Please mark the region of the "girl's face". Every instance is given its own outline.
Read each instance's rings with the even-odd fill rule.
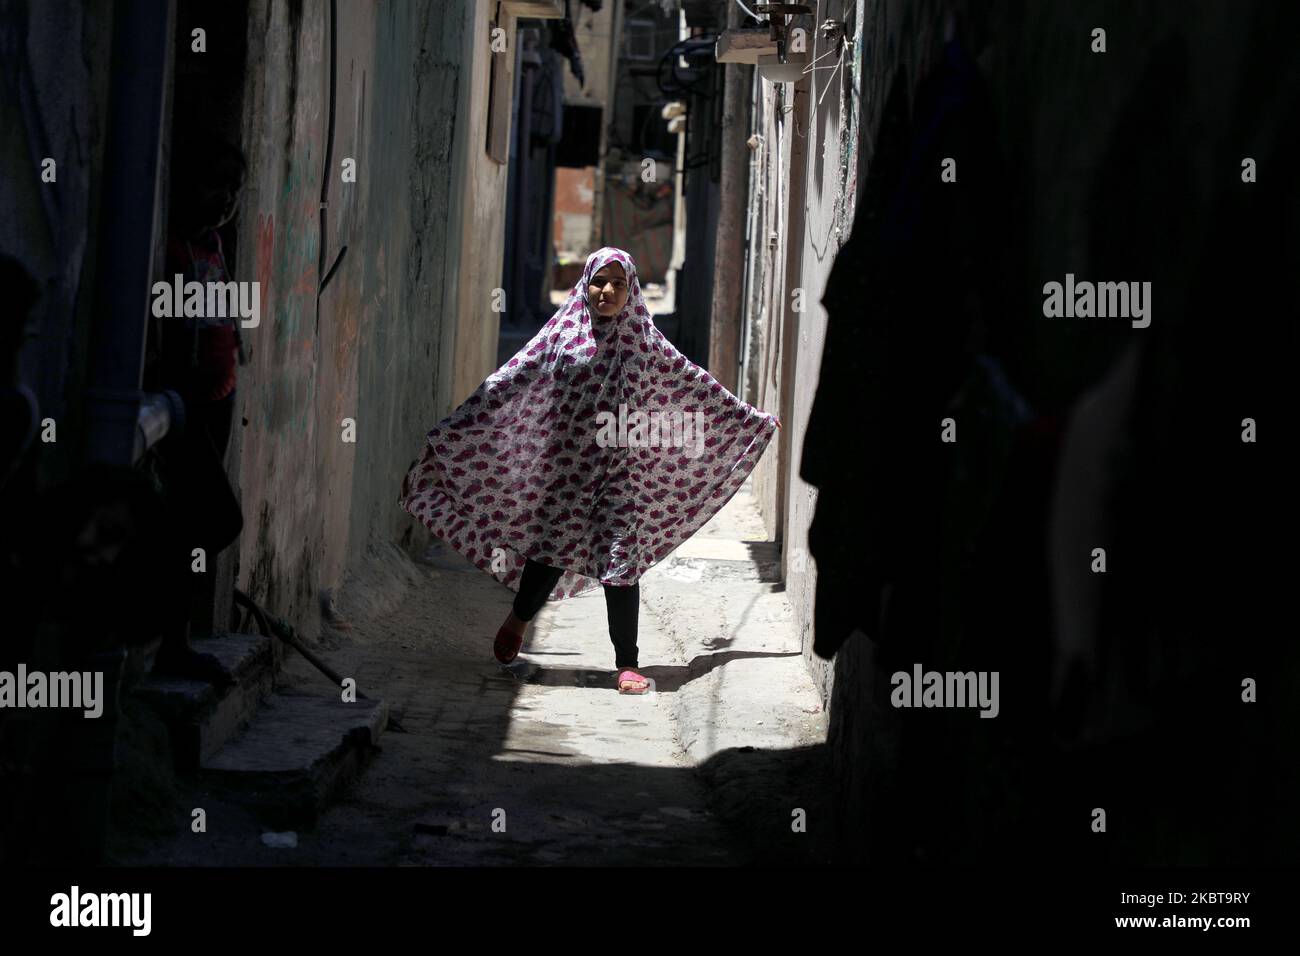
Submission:
[[[610,317],[619,313],[627,302],[629,291],[625,270],[618,262],[610,262],[599,269],[592,277],[588,291],[588,301],[592,309],[602,317]]]

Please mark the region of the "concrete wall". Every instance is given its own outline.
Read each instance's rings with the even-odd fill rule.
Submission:
[[[463,0],[470,11],[462,43],[462,62],[467,65],[460,80],[455,120],[458,136],[451,195],[459,205],[461,224],[451,235],[458,237],[457,268],[449,273],[458,283],[455,311],[457,331],[452,365],[442,370],[449,385],[446,412],[465,400],[495,367],[500,314],[492,311],[492,291],[501,285],[504,245],[505,208],[507,197],[508,166],[496,162],[486,153],[490,67],[490,16],[493,5]],[[507,56],[508,68],[500,95],[509,101],[514,85],[515,18],[503,12],[500,25],[509,37],[509,52],[495,55]]]
[[[495,367],[496,325],[489,292],[500,284],[505,168],[486,155],[490,59],[488,5],[465,2],[339,3],[333,55],[328,5],[261,0],[249,12],[249,63],[244,140],[251,170],[240,219],[241,277],[262,283],[262,326],[244,333],[253,359],[241,372],[242,428],[236,427],[238,475],[246,526],[239,544],[239,585],[308,634],[317,633],[321,590],[335,586],[367,551],[394,541],[418,549],[426,537],[397,506],[395,494],[427,431]],[[343,159],[356,160],[356,183],[342,181]],[[355,419],[355,444],[343,441],[342,420]],[[333,268],[333,274],[317,299],[319,282]]]
[[[819,20],[842,19],[853,45],[844,47],[839,71],[820,70],[798,84],[759,86],[755,129],[763,138],[755,168],[758,180],[750,256],[753,302],[748,320],[747,399],[761,407],[779,410],[784,426],[774,447],[755,470],[755,488],[768,532],[782,539],[785,588],[800,625],[804,658],[831,716],[830,742],[842,836],[855,846],[862,840],[867,773],[880,767],[870,749],[872,682],[876,676],[866,640],[848,640],[832,662],[812,653],[818,577],[808,547],[808,533],[817,505],[817,490],[799,477],[808,422],[822,364],[827,318],[821,299],[836,256],[852,232],[858,201],[858,184],[868,169],[893,73],[902,67],[911,86],[937,52],[943,26],[938,3],[904,3],[897,0],[846,0],[823,6]],[[811,57],[824,55],[828,45],[811,29]],[[813,453],[834,460],[835,448],[819,448]],[[802,311],[794,311],[794,290],[802,290]],[[817,64],[834,66],[837,58],[828,55]]]
[[[832,695],[833,668],[811,652],[816,582],[815,566],[807,552],[807,532],[816,508],[816,489],[799,478],[807,421],[818,383],[827,319],[820,299],[837,254],[851,232],[857,203],[857,183],[872,151],[871,132],[878,124],[893,63],[918,60],[933,41],[929,34],[915,35],[926,14],[913,3],[837,0],[822,7],[821,19],[845,20],[852,45],[845,45],[839,70],[816,71],[798,84],[759,83],[755,132],[763,137],[756,166],[760,189],[750,253],[756,308],[748,318],[747,399],[763,408],[779,411],[783,424],[774,456],[770,451],[755,470],[755,487],[768,532],[782,539],[787,592],[803,629],[804,656],[828,704]],[[811,58],[822,56],[829,48],[807,17],[799,24],[809,31]],[[802,289],[802,311],[795,311],[795,289]],[[835,66],[836,55],[819,60],[818,66]]]
[[[754,178],[749,235],[750,268],[748,285],[750,316],[743,329],[742,374],[743,397],[758,408],[772,411],[782,418],[783,428],[773,446],[755,469],[754,485],[768,535],[784,539],[784,496],[792,449],[784,427],[795,391],[793,369],[786,367],[795,347],[789,340],[801,315],[795,312],[794,290],[798,287],[803,247],[803,173],[806,167],[809,83],[777,85],[759,79],[755,107],[760,118],[755,126],[758,137],[751,174]],[[811,305],[805,296],[799,303],[805,310]]]
[[[772,387],[769,364],[781,342],[770,303],[781,284],[806,288],[811,308],[795,318],[793,374],[779,381],[792,448],[789,459],[765,460],[756,479],[770,529],[784,524],[787,592],[805,629],[804,652],[830,709],[830,747],[844,862],[864,861],[871,831],[884,834],[891,824],[871,811],[898,768],[899,720],[888,704],[887,672],[874,643],[858,630],[828,663],[810,654],[818,576],[811,561],[796,562],[817,504],[816,492],[797,477],[807,421],[822,365],[827,319],[820,302],[835,258],[853,229],[858,187],[882,142],[882,114],[897,76],[909,125],[919,83],[931,72],[949,28],[976,58],[991,98],[997,147],[1009,173],[1002,222],[962,222],[978,236],[1004,228],[1015,240],[989,254],[1006,293],[986,305],[997,324],[999,361],[1045,427],[1068,417],[1081,395],[1111,367],[1125,336],[1085,323],[1062,328],[1041,321],[1043,277],[1085,272],[1103,262],[1141,265],[1164,293],[1163,315],[1172,326],[1195,308],[1187,263],[1221,261],[1229,240],[1209,234],[1215,210],[1236,208],[1240,157],[1277,149],[1277,138],[1296,126],[1288,114],[1297,76],[1280,38],[1294,15],[1269,6],[1205,2],[1167,7],[996,3],[945,6],[896,0],[861,0],[847,5],[858,41],[844,72],[844,90],[828,92],[807,133],[808,168],[802,192],[765,168],[760,181],[793,208],[806,203],[807,223],[780,241],[802,242],[797,283],[791,267],[755,248],[760,307],[751,314],[758,394]],[[1007,495],[1021,509],[989,520],[990,540],[1016,541],[1004,558],[1022,561],[1015,572],[965,568],[944,582],[918,582],[919,594],[943,593],[961,627],[1010,633],[1027,644],[1005,660],[1027,672],[1051,641],[1051,627],[1018,627],[1050,599],[1032,572],[1044,558],[1015,536],[1017,519],[1041,536],[1043,521],[1031,508],[1041,485],[1026,485],[1034,494]],[[1015,769],[1002,750],[971,757],[957,748],[934,774],[960,793],[937,813],[964,841],[961,849],[930,846],[931,852],[1012,852],[995,834],[1029,834],[1018,818],[1035,806],[1027,797],[1052,754],[1026,750],[1033,767],[1014,783],[1000,778],[994,790],[1005,806],[983,806],[959,785]],[[766,165],[787,155],[769,140],[775,129],[770,88],[763,107]],[[833,466],[838,441],[852,448],[851,412],[829,446],[812,451]],[[1108,53],[1092,54],[1088,41],[1094,26],[1108,29]],[[923,545],[928,555],[952,544],[951,529]],[[933,754],[913,741],[909,760],[914,769]],[[770,194],[755,213],[779,222]],[[915,468],[919,463],[883,461],[875,468]],[[817,97],[831,72],[819,70],[814,88]],[[1018,480],[1041,479],[1026,463]],[[1205,365],[1197,373],[1212,382],[1217,371]],[[1039,700],[1041,680],[1025,693]],[[915,781],[912,793],[934,793]],[[823,4],[821,19],[838,15]],[[789,491],[779,507],[781,481]],[[1029,839],[1016,852],[1035,849]]]
[[[277,614],[314,633],[315,595],[324,545],[317,467],[321,447],[331,441],[316,413],[317,367],[325,361],[317,331],[316,294],[320,240],[319,208],[328,116],[327,7],[267,1],[250,5],[248,72],[244,144],[250,167],[240,214],[239,245],[244,251],[237,278],[261,283],[261,325],[243,334],[250,361],[240,372],[235,452],[245,525],[241,540],[239,585]]]
[[[900,0],[845,0],[822,6],[819,20],[842,19],[853,44],[844,46],[839,71],[819,70],[797,84],[758,83],[755,131],[763,137],[754,168],[757,178],[749,267],[753,273],[746,360],[747,400],[765,409],[779,409],[784,428],[755,471],[755,489],[768,533],[781,538],[785,589],[800,627],[803,655],[831,718],[829,742],[834,773],[840,836],[856,847],[863,839],[866,775],[880,766],[871,753],[871,684],[876,675],[866,640],[849,640],[831,662],[813,654],[817,572],[808,548],[808,533],[817,505],[817,489],[800,478],[807,427],[820,375],[828,319],[821,298],[837,254],[851,234],[858,201],[858,185],[869,165],[893,73],[902,65],[914,77],[937,51],[938,3],[905,3]],[[822,56],[828,48],[807,17],[812,58]],[[819,448],[813,453],[834,460],[835,448]],[[796,289],[802,290],[802,311],[794,311]],[[836,65],[836,55],[819,60],[818,66]]]
[[[580,3],[571,3],[569,12],[573,20],[576,40],[582,59],[585,81],[580,85],[566,62],[564,69],[564,99],[567,104],[605,107],[610,99],[612,68],[616,61],[616,45],[611,44],[618,10],[623,4],[623,0],[607,0],[597,12]]]
[[[593,237],[594,167],[575,169],[561,167],[556,170],[556,190],[553,234],[557,251],[568,252],[572,258],[585,259],[585,255],[599,247],[593,241]]]

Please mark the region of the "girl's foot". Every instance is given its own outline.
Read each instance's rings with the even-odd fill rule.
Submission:
[[[499,663],[506,664],[512,663],[522,647],[523,639],[527,626],[527,622],[522,621],[511,612],[497,633],[494,643],[494,654]]]
[[[643,694],[649,686],[648,680],[633,669],[624,669],[618,675],[618,691],[622,694]]]

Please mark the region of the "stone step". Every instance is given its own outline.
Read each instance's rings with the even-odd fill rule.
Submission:
[[[220,693],[208,682],[148,675],[136,685],[133,692],[160,713],[170,729],[176,767],[181,770],[192,770],[217,753],[254,718],[260,704],[272,694],[275,670],[270,638],[258,635],[225,633],[190,642],[195,651],[213,654],[235,681],[235,685]]]
[[[245,730],[213,756],[202,761],[199,772],[204,782],[229,794],[254,812],[264,824],[278,831],[313,826],[319,813],[362,768],[388,722],[388,705],[385,701],[366,700],[346,704],[336,693],[324,695],[275,692],[265,702]]]

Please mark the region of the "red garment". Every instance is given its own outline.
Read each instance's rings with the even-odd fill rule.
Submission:
[[[178,389],[186,399],[198,401],[218,401],[229,395],[236,387],[238,342],[235,327],[236,317],[205,317],[164,318],[162,361],[166,385]],[[209,230],[196,239],[170,238],[167,247],[167,280],[171,281],[177,273],[183,274],[183,282],[196,281],[201,283],[230,281],[219,236],[215,230]],[[195,348],[196,322],[198,342]]]

